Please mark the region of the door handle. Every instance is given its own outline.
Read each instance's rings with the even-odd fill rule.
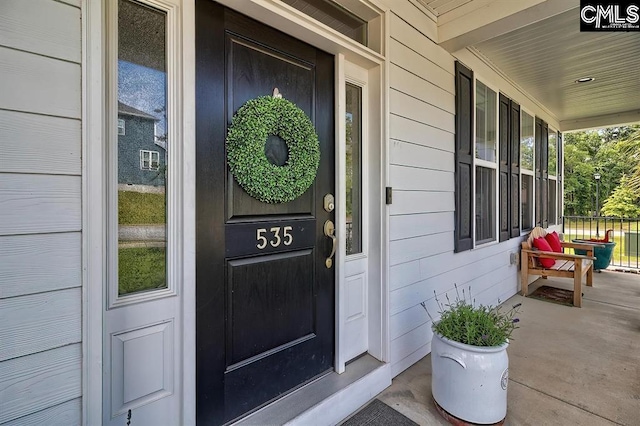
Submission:
[[[331,220],[327,220],[324,224],[324,235],[332,239],[332,249],[330,255],[326,258],[325,264],[327,268],[331,268],[333,264],[333,256],[335,255],[337,247],[337,238],[335,235],[335,228],[334,224]]]

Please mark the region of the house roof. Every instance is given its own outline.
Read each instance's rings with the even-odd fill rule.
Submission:
[[[159,119],[149,114],[118,101],[118,114],[123,115],[134,116],[155,121],[159,121]]]

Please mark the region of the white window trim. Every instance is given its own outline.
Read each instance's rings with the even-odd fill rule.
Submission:
[[[147,171],[158,171],[159,169],[160,155],[159,151],[145,150],[139,150],[140,160],[140,169]],[[145,161],[148,161],[149,165],[145,168]],[[157,166],[153,167],[154,161],[154,156],[156,165]],[[148,160],[146,158],[148,154]]]
[[[167,236],[166,240],[167,250],[167,288],[163,289],[120,296],[118,292],[118,234],[117,211],[117,182],[113,182],[113,176],[117,177],[117,135],[112,131],[116,126],[107,126],[107,179],[105,183],[107,196],[106,206],[107,216],[107,267],[108,305],[109,309],[128,304],[178,295],[181,281],[180,277],[184,268],[182,261],[183,243],[181,201],[182,195],[178,189],[183,186],[182,171],[182,153],[179,149],[173,152],[169,146],[167,151],[168,167],[174,172],[168,175],[166,192],[167,200]],[[180,83],[182,76],[179,54],[182,50],[180,33],[181,23],[177,5],[172,0],[144,0],[145,4],[167,13],[167,42],[166,46],[167,68],[167,82],[166,95],[168,139],[176,142],[173,146],[182,147],[182,128],[181,118],[182,92]],[[105,116],[108,123],[117,123],[117,6],[106,9],[108,34],[105,47],[106,57],[105,67],[107,84],[105,104],[107,108]],[[159,158],[159,151],[148,151],[157,153]],[[142,153],[140,165],[142,169]]]
[[[476,73],[474,77],[473,91],[474,95],[473,116],[473,170],[472,177],[473,199],[473,247],[476,248],[498,243],[499,215],[499,177],[497,172],[500,152],[499,151],[500,142],[499,137],[499,92],[498,88]],[[475,153],[477,140],[476,130],[477,108],[476,98],[478,81],[496,94],[496,105],[495,124],[496,138],[495,142],[496,146],[496,158],[495,162],[484,160],[477,157]],[[494,177],[494,234],[493,238],[478,241],[476,237],[477,233],[476,224],[476,181],[477,167],[483,167],[495,170]]]
[[[125,120],[123,119],[118,119],[118,133],[117,131],[118,136],[127,134],[126,133],[125,130]]]
[[[367,231],[369,228],[369,210],[367,207],[369,204],[369,193],[368,150],[367,144],[369,133],[369,105],[368,82],[368,72],[365,70],[345,60],[345,82],[361,88],[361,119],[362,119],[360,148],[361,152],[361,209],[362,219],[361,232],[361,252],[345,256],[350,260],[360,258],[364,258],[368,256],[369,236]],[[346,254],[346,244],[344,251]]]

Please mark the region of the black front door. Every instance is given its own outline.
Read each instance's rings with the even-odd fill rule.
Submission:
[[[326,268],[325,261],[331,250],[331,240],[323,234],[324,222],[335,218],[323,208],[323,196],[334,191],[334,64],[332,56],[273,29],[207,0],[197,0],[196,5],[196,239],[196,399],[197,419],[200,424],[221,424],[239,417],[330,370],[334,360],[334,267]],[[293,201],[277,204],[264,203],[248,195],[236,182],[226,163],[225,138],[233,115],[249,100],[273,93],[274,88],[305,112],[314,125],[320,144],[320,164],[315,181],[305,193]],[[270,137],[265,149],[275,161],[288,161],[286,146]]]

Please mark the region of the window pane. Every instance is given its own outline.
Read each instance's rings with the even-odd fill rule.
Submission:
[[[534,118],[522,110],[521,121],[521,168],[532,171],[534,170]]]
[[[522,210],[522,230],[528,230],[533,228],[533,176],[529,175],[522,174],[522,186],[521,190]]]
[[[497,97],[496,93],[488,88],[478,80],[476,83],[476,157],[483,160],[494,162],[496,161],[497,107]]]
[[[549,217],[549,224],[552,225],[556,224],[557,212],[556,214],[557,204],[556,196],[557,190],[557,183],[555,179],[548,179],[548,195]]]
[[[552,131],[551,128],[548,133],[548,174],[552,176],[557,176],[557,135],[556,131]]]
[[[118,251],[119,295],[167,287],[166,270],[166,225],[167,221],[166,204],[167,144],[166,87],[167,83],[166,66],[166,14],[151,8],[129,0],[118,0],[118,119],[126,130],[118,135]]]
[[[351,84],[346,84],[346,227],[347,231],[346,240],[346,254],[362,253],[362,166],[362,95],[362,88]]]
[[[481,243],[495,240],[495,217],[496,200],[495,195],[496,175],[495,170],[483,167],[476,167],[476,243]]]

